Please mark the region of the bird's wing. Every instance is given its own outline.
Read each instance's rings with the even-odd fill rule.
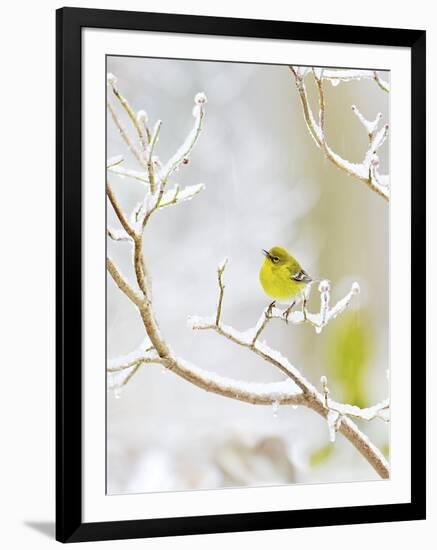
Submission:
[[[309,283],[313,280],[303,269],[299,269],[298,271],[292,274],[291,275],[291,279],[297,282],[300,282]]]

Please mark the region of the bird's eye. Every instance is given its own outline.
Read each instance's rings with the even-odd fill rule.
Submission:
[[[279,258],[275,256],[273,258],[272,256],[272,260],[275,264],[276,263],[279,261]]]

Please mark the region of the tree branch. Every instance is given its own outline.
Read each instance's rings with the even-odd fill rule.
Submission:
[[[136,293],[130,286],[115,265],[111,258],[107,257],[106,263],[107,269],[118,288],[123,292],[136,307],[140,308],[142,304],[142,298],[136,294]]]
[[[122,210],[118,203],[116,198],[108,181],[106,183],[106,192],[110,202],[122,226],[125,231],[132,239],[136,239],[136,234],[134,230],[130,226],[126,219]]]
[[[356,178],[386,200],[389,200],[388,176],[379,176],[376,171],[380,161],[377,155],[377,151],[384,141],[388,132],[388,124],[383,127],[381,134],[372,135],[363,162],[359,164],[349,162],[336,153],[329,147],[325,133],[325,98],[324,97],[323,79],[332,78],[328,76],[333,71],[323,70],[319,76],[313,68],[312,72],[318,92],[320,115],[319,115],[319,123],[316,122],[309,101],[304,79],[308,71],[302,72],[299,67],[291,66],[289,67],[293,75],[301,102],[304,118],[311,136],[313,138],[317,146],[323,150],[327,159],[344,172]],[[365,121],[366,127],[372,123]],[[360,120],[365,120],[360,113]],[[356,107],[353,106],[353,110],[357,113]],[[380,139],[376,139],[376,135],[380,136]],[[342,73],[347,74],[347,71],[342,71]],[[376,78],[372,72],[372,78]],[[381,118],[377,117],[378,123]],[[345,75],[342,79],[347,79]]]
[[[325,384],[323,395],[301,374],[299,370],[277,351],[260,342],[257,337],[273,317],[273,313],[268,313],[268,309],[263,313],[255,327],[243,332],[237,330],[220,322],[215,322],[210,318],[190,317],[189,322],[191,328],[199,330],[212,330],[236,344],[248,349],[284,373],[302,392],[302,404],[318,413],[327,420],[330,433],[331,440],[335,440],[335,434],[337,430],[349,439],[379,474],[383,478],[389,478],[389,469],[388,464],[381,452],[369,440],[348,417],[349,414],[368,420],[377,417],[379,410],[378,405],[367,410],[328,401]],[[321,294],[325,294],[321,299],[321,312],[319,316],[325,315],[325,323],[339,313],[340,309],[345,307],[357,290],[351,291],[347,297],[334,306],[335,315],[329,315],[326,296],[329,290],[324,280],[319,287]],[[224,268],[218,270],[219,300],[218,304],[222,307],[224,292],[224,286],[222,280]],[[220,318],[217,306],[216,320]],[[388,402],[384,407],[388,406]]]
[[[133,143],[130,138],[119,118],[112,104],[108,100],[107,107],[115,124],[118,129],[121,136],[126,144],[128,148],[135,157],[142,167],[144,163],[140,152]]]
[[[108,74],[107,81],[111,88],[114,94],[126,112],[130,120],[138,135],[141,146],[143,151],[145,151],[147,147],[147,138],[140,123],[141,116],[139,121],[138,119],[126,98],[121,95],[116,84],[117,80],[112,74]]]

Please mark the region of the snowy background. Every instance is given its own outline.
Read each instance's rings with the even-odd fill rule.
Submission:
[[[190,331],[185,320],[190,315],[212,315],[217,299],[216,266],[227,255],[223,320],[241,330],[253,326],[267,301],[259,286],[258,271],[262,260],[261,249],[280,244],[291,251],[309,273],[332,281],[332,301],[346,294],[352,281],[359,281],[362,292],[350,310],[334,321],[319,336],[308,326],[295,327],[272,322],[263,337],[278,349],[316,386],[321,375],[327,375],[333,398],[366,407],[388,396],[388,204],[362,184],[345,175],[323,158],[306,129],[293,77],[287,67],[108,57],[108,71],[118,76],[118,86],[135,110],[146,109],[152,123],[158,118],[164,120],[156,153],[165,161],[180,145],[192,125],[193,95],[202,90],[208,96],[205,125],[189,164],[181,169],[176,180],[185,186],[203,182],[207,189],[190,202],[165,209],[152,218],[145,235],[145,249],[153,281],[154,305],[163,334],[177,353],[204,368],[237,379],[263,382],[282,380],[282,375],[269,365],[213,333]],[[339,436],[334,445],[329,442],[326,422],[309,410],[281,407],[276,416],[272,408],[249,405],[204,392],[155,365],[143,366],[117,398],[109,392],[107,421],[109,494],[227,487],[377,479],[373,470],[349,443]],[[349,161],[361,162],[367,143],[367,134],[349,107],[354,103],[369,120],[382,111],[384,122],[388,121],[389,96],[372,81],[326,84],[326,126],[330,146]],[[133,350],[144,338],[143,326],[129,302],[108,279],[107,327],[109,359]],[[112,175],[111,182],[121,204],[130,210],[141,197],[141,184]],[[121,153],[130,168],[138,169],[108,117],[108,158]],[[129,244],[109,242],[108,249],[121,268],[133,281]],[[389,427],[377,420],[360,427],[388,454]],[[380,151],[382,172],[388,171],[388,142]],[[117,226],[113,214],[108,208],[109,224]],[[309,92],[315,101],[315,91],[308,78]]]

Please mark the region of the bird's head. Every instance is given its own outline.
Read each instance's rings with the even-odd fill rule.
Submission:
[[[286,264],[290,261],[290,256],[287,251],[287,250],[279,246],[275,246],[267,250],[262,250],[266,258],[266,260],[272,262],[273,265],[280,266]]]

